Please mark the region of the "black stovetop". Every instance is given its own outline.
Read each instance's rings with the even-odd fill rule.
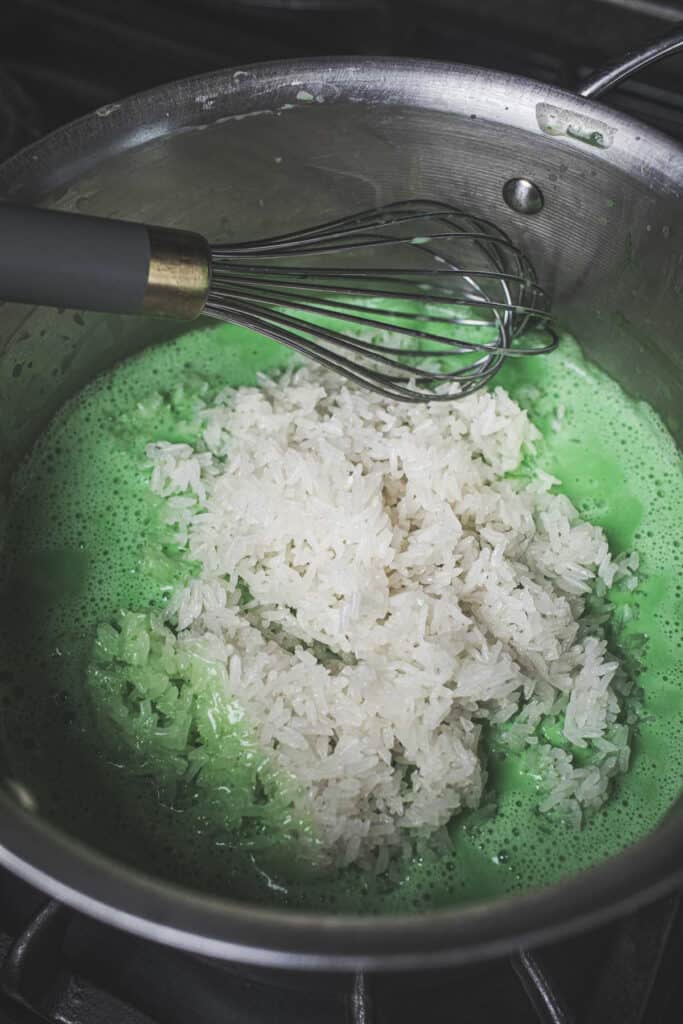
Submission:
[[[209,70],[261,60],[314,55],[366,54],[428,57],[498,68],[569,88],[606,60],[634,47],[683,18],[683,0],[501,0],[328,0],[73,0],[13,0],[0,6],[0,121],[7,121],[7,107],[21,109],[21,124],[0,124],[0,157],[22,143],[62,123],[133,92]],[[651,67],[610,95],[608,102],[683,140],[683,54]]]
[[[133,937],[93,921],[50,900],[0,870],[0,1024],[28,1024],[39,1020],[69,1024],[312,1024],[410,1024],[421,1018],[431,1024],[498,1024],[533,1024],[674,1024],[682,1019],[683,989],[680,961],[683,944],[683,898],[676,894],[611,924],[555,945],[468,968],[455,968],[424,974],[335,976],[269,972],[215,963]]]
[[[215,964],[128,936],[61,907],[0,869],[0,1024],[46,1021],[62,1024],[285,1024],[402,1024],[407,1021],[527,1024],[537,1020],[559,1024],[669,1024],[683,1020],[683,896],[673,896],[610,925],[553,946],[470,968],[453,969],[428,976],[332,977],[276,973],[265,978],[245,968]],[[237,63],[306,55],[389,54],[457,60],[519,73],[568,88],[607,58],[634,46],[683,16],[682,0],[438,0],[185,0],[15,0],[0,7],[0,159],[64,122],[131,93],[174,79]],[[683,140],[683,60],[682,56],[652,69],[616,92],[609,102]]]

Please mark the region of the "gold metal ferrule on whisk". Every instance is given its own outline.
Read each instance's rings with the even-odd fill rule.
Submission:
[[[210,254],[208,242],[203,236],[192,232],[156,227],[148,227],[150,246],[150,258],[147,283],[143,304],[143,312],[154,315],[190,320],[199,316],[204,308],[210,285]]]

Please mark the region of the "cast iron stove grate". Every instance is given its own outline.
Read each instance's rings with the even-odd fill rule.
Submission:
[[[478,965],[417,974],[334,976],[311,973],[264,971],[209,961],[131,936],[85,917],[44,896],[6,872],[0,870],[0,1024],[29,1024],[40,1021],[68,1024],[403,1024],[422,1019],[432,1024],[451,1024],[456,1018],[469,1024],[530,1024],[536,1020],[546,1024],[676,1024],[683,1014],[683,983],[679,958],[683,947],[683,909],[681,895],[672,896],[605,927],[549,947]]]
[[[407,1024],[426,1017],[431,1024],[451,1024],[455,1014],[468,1024],[484,1024],[505,1019],[506,1024],[525,1024],[537,1020],[546,1024],[674,1024],[682,1018],[683,1002],[680,955],[683,944],[683,909],[681,897],[672,895],[613,924],[551,946],[480,965],[415,975],[328,975],[257,970],[219,964],[129,935],[89,919],[0,871],[0,1024],[29,1024],[40,1021],[68,1024],[330,1024]]]

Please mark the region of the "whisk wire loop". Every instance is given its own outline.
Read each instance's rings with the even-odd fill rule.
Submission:
[[[507,358],[548,353],[558,345],[548,297],[527,257],[497,225],[439,201],[403,201],[311,228],[250,242],[211,246],[211,281],[204,313],[251,328],[381,394],[405,402],[446,401],[465,396],[488,384]]]

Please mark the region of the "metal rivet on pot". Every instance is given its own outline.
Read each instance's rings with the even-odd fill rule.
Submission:
[[[540,188],[527,178],[514,178],[507,181],[503,187],[503,197],[507,205],[516,212],[524,214],[534,214],[540,212],[544,204],[544,198]]]

